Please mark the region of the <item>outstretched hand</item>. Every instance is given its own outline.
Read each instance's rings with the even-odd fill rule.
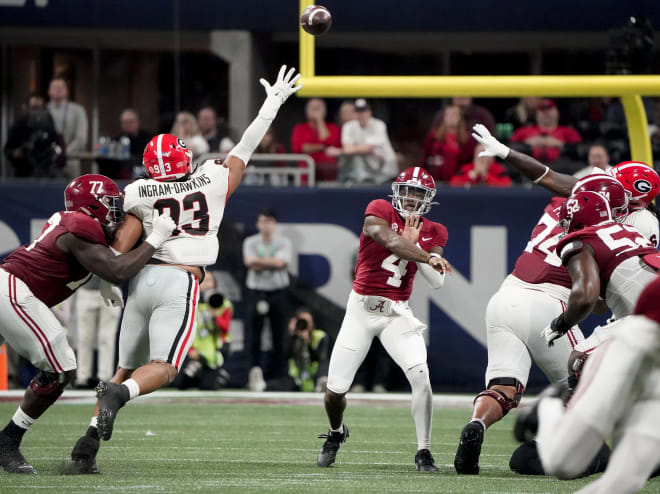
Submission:
[[[475,140],[484,146],[485,150],[479,153],[479,157],[498,157],[505,160],[511,150],[505,145],[498,141],[483,124],[476,123],[473,127],[472,135]]]
[[[263,78],[259,81],[264,87],[268,97],[273,97],[279,100],[280,105],[284,103],[287,98],[299,90],[303,87],[302,83],[296,85],[302,75],[296,73],[296,69],[292,66],[287,73],[287,65],[282,65],[279,71],[276,81],[271,85],[268,81]]]

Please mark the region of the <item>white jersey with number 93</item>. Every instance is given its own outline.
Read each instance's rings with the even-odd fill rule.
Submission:
[[[152,217],[154,209],[171,216],[177,225],[170,238],[162,244],[153,257],[166,263],[203,266],[215,263],[219,252],[218,229],[222,220],[228,193],[229,181],[228,169],[217,160],[209,160],[202,164],[187,180],[163,182],[148,178],[135,181],[125,188],[124,211],[139,218],[143,224],[143,239],[152,232]]]

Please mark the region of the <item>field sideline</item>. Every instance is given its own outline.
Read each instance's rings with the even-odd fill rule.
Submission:
[[[471,397],[458,395],[436,395],[432,452],[441,471],[435,475],[415,472],[413,460],[416,448],[413,424],[408,407],[408,396],[404,394],[350,395],[346,418],[352,435],[341,448],[336,465],[329,469],[316,468],[315,459],[322,440],[315,437],[328,429],[320,395],[304,394],[225,392],[212,393],[163,391],[132,403],[120,413],[112,441],[102,444],[98,460],[101,476],[65,476],[71,447],[87,427],[94,396],[89,392],[69,392],[26,435],[22,451],[40,473],[36,476],[9,476],[0,472],[0,493],[49,492],[85,493],[98,492],[361,492],[520,493],[569,493],[585,484],[585,480],[564,482],[548,478],[521,477],[510,472],[508,465],[510,454],[516,446],[511,434],[515,412],[487,433],[481,462],[482,473],[476,477],[456,475],[452,463],[460,430],[469,417]],[[21,392],[0,393],[1,423],[6,422],[14,411]],[[660,479],[648,483],[644,492],[660,492]]]

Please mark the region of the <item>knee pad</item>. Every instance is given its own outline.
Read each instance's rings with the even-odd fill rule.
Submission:
[[[480,396],[487,396],[493,398],[501,407],[503,412],[503,416],[507,414],[511,409],[516,408],[519,404],[525,387],[516,378],[493,378],[488,384],[487,389],[478,394],[474,399],[473,404]],[[509,398],[506,394],[496,389],[490,389],[491,387],[496,385],[507,386],[513,386],[516,390],[513,398]]]
[[[329,375],[327,383],[327,389],[333,392],[333,393],[342,395],[347,393],[350,388],[352,383],[340,377]]]
[[[62,393],[65,386],[73,379],[75,372],[74,370],[61,373],[61,374],[41,371],[30,381],[29,386],[35,394],[41,397],[50,397],[57,399]]]
[[[424,387],[429,386],[430,388],[430,382],[428,365],[425,362],[424,364],[420,364],[411,368],[406,371],[406,376],[410,383],[413,388],[424,386]]]

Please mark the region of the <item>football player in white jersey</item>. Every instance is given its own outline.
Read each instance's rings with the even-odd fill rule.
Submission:
[[[266,91],[267,97],[257,116],[244,133],[241,140],[230,152],[226,160],[208,160],[192,172],[191,167],[192,153],[180,139],[167,133],[153,137],[144,150],[143,163],[150,177],[136,181],[126,187],[124,202],[126,221],[118,233],[112,248],[121,253],[130,250],[140,238],[152,235],[151,212],[156,209],[172,218],[178,226],[154,254],[152,260],[130,281],[129,292],[120,332],[118,369],[110,382],[101,382],[96,388],[98,403],[86,435],[81,437],[71,453],[76,473],[98,473],[95,457],[99,447],[99,438],[110,440],[117,411],[134,397],[150,393],[173,381],[194,339],[196,307],[205,266],[215,263],[219,250],[217,234],[227,200],[240,184],[247,163],[286,99],[302,87],[295,69],[281,66],[276,82],[271,86],[265,79],[260,80]],[[107,301],[114,304],[123,304],[119,288],[105,285],[102,289]]]

